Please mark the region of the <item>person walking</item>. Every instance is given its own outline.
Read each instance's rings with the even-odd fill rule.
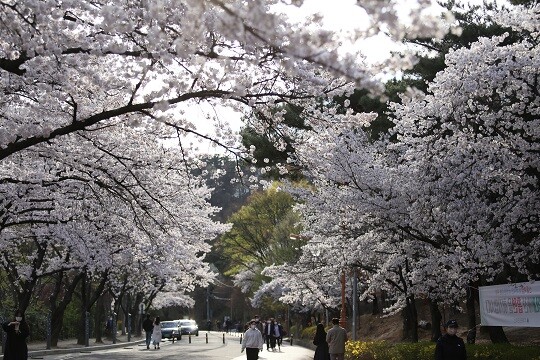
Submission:
[[[264,334],[264,326],[260,319],[259,315],[255,315],[254,318],[257,329],[262,333],[260,334]]]
[[[276,345],[276,341],[279,337],[279,330],[275,321],[272,317],[267,322],[264,327],[264,337],[266,340],[267,352],[271,349],[275,352]]]
[[[148,315],[147,313],[146,318],[143,322],[142,326],[146,336],[146,344],[148,350],[151,342],[153,329],[154,327],[152,319],[151,319],[149,313]]]
[[[437,340],[435,351],[435,360],[466,360],[467,358],[466,350],[464,342],[462,338],[457,336],[458,323],[454,318],[446,323],[446,333]]]
[[[328,332],[326,336],[326,342],[328,343],[330,358],[332,360],[344,360],[345,347],[345,343],[348,339],[346,330],[339,326],[339,318],[333,318],[332,320],[333,326]]]
[[[253,319],[255,322],[256,327],[261,333],[263,337],[263,342],[267,341],[266,340],[264,330],[265,325],[260,319],[259,315],[255,315]],[[249,329],[249,326],[248,327]]]
[[[251,320],[249,329],[244,333],[242,344],[241,351],[242,352],[246,351],[247,360],[257,360],[259,351],[262,351],[264,343],[261,332],[257,328],[255,320]]]
[[[153,323],[153,327],[152,336],[153,341],[154,349],[160,349],[160,344],[162,336],[161,330],[160,317],[156,317]]]
[[[29,327],[21,310],[16,310],[13,321],[3,323],[2,328],[6,334],[6,339],[3,360],[28,360],[28,349],[26,340],[29,335]]]
[[[313,344],[317,346],[316,347],[314,356],[314,360],[330,360],[329,349],[326,339],[327,334],[322,323],[317,323],[316,333],[313,340]]]
[[[280,349],[282,342],[284,334],[284,329],[281,323],[278,321],[276,325],[277,329],[276,330],[276,334],[279,334],[277,338],[277,341],[278,349],[280,352]]]

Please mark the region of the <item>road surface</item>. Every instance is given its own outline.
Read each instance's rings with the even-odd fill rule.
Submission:
[[[191,336],[191,343],[188,336],[183,336],[181,341],[165,341],[160,344],[160,349],[153,349],[152,345],[149,351],[144,344],[127,344],[123,347],[100,350],[92,350],[92,348],[77,349],[70,353],[33,356],[30,359],[59,360],[69,360],[73,359],[88,360],[140,360],[153,359],[166,360],[170,359],[195,360],[246,360],[246,355],[241,350],[240,338],[239,334],[233,335],[225,334],[225,343],[223,343],[223,332],[208,332],[208,343],[206,339],[207,332],[201,332],[199,337]],[[259,355],[259,360],[313,360],[313,351],[299,346],[294,346],[284,343],[280,349],[274,352],[263,350]]]

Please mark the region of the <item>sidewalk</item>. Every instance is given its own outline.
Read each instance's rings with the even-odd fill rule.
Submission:
[[[29,357],[36,356],[40,356],[80,352],[91,349],[92,350],[98,350],[122,347],[134,346],[145,342],[145,338],[132,335],[130,343],[127,341],[128,335],[117,335],[116,344],[113,344],[112,339],[103,338],[103,343],[96,343],[96,339],[94,338],[89,339],[89,346],[81,345],[77,344],[77,339],[58,340],[58,346],[47,350],[45,341],[38,342],[32,342],[28,343]],[[3,359],[3,354],[0,354],[0,359]]]

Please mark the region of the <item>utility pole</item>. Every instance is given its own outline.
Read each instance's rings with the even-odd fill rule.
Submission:
[[[357,334],[356,334],[358,311],[358,305],[357,307],[358,299],[357,293],[358,287],[358,281],[357,277],[358,275],[358,271],[356,267],[354,267],[353,274],[353,291],[352,300],[353,298],[352,305],[353,314],[352,317],[352,340],[355,341],[357,340]]]
[[[339,323],[341,327],[346,328],[347,323],[346,316],[346,308],[345,287],[345,271],[343,270],[341,274],[341,298],[342,304],[340,314],[340,319]]]
[[[210,306],[209,302],[210,298],[210,291],[209,287],[207,287],[206,294],[206,316],[207,322],[210,321]]]

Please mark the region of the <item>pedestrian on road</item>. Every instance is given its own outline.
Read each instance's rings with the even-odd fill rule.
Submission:
[[[327,334],[322,323],[317,323],[316,333],[313,340],[313,344],[316,345],[316,348],[314,356],[314,360],[330,360],[329,349],[326,339]]]
[[[153,329],[154,327],[152,319],[151,319],[149,313],[148,315],[147,313],[146,318],[143,322],[142,326],[144,331],[145,331],[146,337],[146,344],[148,350],[151,342]]]
[[[463,339],[457,336],[458,324],[456,320],[452,319],[446,323],[446,334],[440,337],[436,344],[435,353],[435,360],[466,360],[467,358],[465,345]]]
[[[241,352],[246,351],[247,360],[257,360],[259,351],[262,351],[264,343],[261,332],[257,328],[255,320],[250,320],[250,327],[244,334],[242,343]]]
[[[112,337],[113,321],[112,316],[110,316],[108,320],[106,321],[105,330],[105,334],[107,338]]]
[[[259,315],[255,315],[254,318],[257,329],[262,333],[260,334],[264,334],[264,326],[260,319]]]
[[[282,325],[278,320],[277,328],[278,326],[279,338],[278,336],[277,341],[278,348],[280,351],[281,344],[282,346],[283,337],[285,334],[285,333],[284,329]]]
[[[152,336],[153,341],[154,349],[160,349],[160,344],[162,336],[161,330],[160,317],[156,317],[153,323],[153,327]]]
[[[6,339],[3,360],[28,360],[28,349],[26,340],[29,335],[29,327],[21,310],[16,310],[13,321],[3,323],[2,328],[6,334]]]
[[[277,325],[275,322],[274,318],[270,318],[265,325],[264,330],[264,336],[266,340],[267,352],[271,349],[275,352],[276,342],[276,341],[279,337],[279,328],[278,330]]]
[[[348,339],[346,330],[339,326],[339,318],[333,318],[332,320],[333,326],[328,332],[326,336],[326,342],[328,343],[330,358],[332,360],[344,360],[345,347],[345,343]]]

